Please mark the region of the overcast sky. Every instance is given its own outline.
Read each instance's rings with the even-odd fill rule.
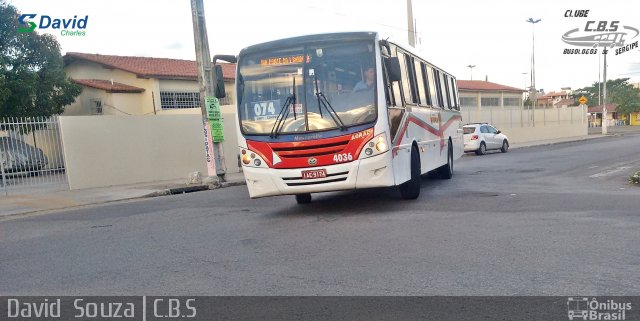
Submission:
[[[475,65],[473,77],[516,87],[530,86],[530,66],[532,38],[532,25],[524,21],[530,17],[543,20],[535,25],[536,43],[536,86],[548,92],[563,87],[580,88],[598,80],[599,55],[563,55],[563,48],[575,48],[562,43],[561,36],[573,28],[583,28],[587,20],[619,20],[621,25],[627,25],[640,29],[640,14],[632,1],[593,1],[587,0],[526,3],[518,1],[458,1],[454,0],[440,1],[413,0],[414,12],[420,44],[416,46],[427,60],[454,74],[459,79],[470,79],[470,71],[467,65]],[[382,32],[395,40],[407,41],[406,0],[284,0],[274,1],[252,0],[218,1],[204,0],[211,54],[237,54],[242,48],[252,44],[292,36],[325,32],[374,30]],[[73,51],[90,53],[195,59],[189,0],[163,0],[159,1],[115,0],[104,1],[70,0],[45,1],[39,0],[7,0],[22,12],[61,18],[89,15],[85,37],[64,37],[53,31],[61,45],[63,53]],[[640,82],[640,50],[636,49],[616,57],[612,51],[608,58],[608,78],[631,77],[635,83]],[[589,9],[589,18],[564,18],[565,11],[572,9]]]

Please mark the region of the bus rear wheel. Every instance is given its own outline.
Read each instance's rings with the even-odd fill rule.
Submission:
[[[296,201],[299,204],[306,204],[310,203],[312,198],[310,193],[306,193],[304,194],[297,194],[295,195]]]
[[[451,179],[453,175],[453,150],[452,145],[450,140],[449,143],[447,155],[447,164],[444,165],[438,168],[437,171],[438,176],[442,179]]]
[[[420,195],[421,181],[420,159],[417,148],[413,146],[411,154],[411,179],[408,181],[400,185],[399,188],[401,196],[405,199],[416,199]]]

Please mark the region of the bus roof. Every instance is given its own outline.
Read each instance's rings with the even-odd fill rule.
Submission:
[[[268,49],[276,49],[283,46],[293,46],[301,43],[305,43],[319,41],[348,40],[361,40],[374,39],[377,33],[375,32],[365,32],[348,32],[330,33],[306,35],[287,38],[270,41],[253,45],[244,48],[240,51],[240,55]]]
[[[375,39],[377,35],[380,39],[385,40],[389,39],[385,37],[378,32],[372,31],[358,31],[356,32],[342,32],[315,34],[298,36],[280,39],[252,45],[244,48],[240,51],[240,55],[257,52],[270,49],[277,49],[284,46],[293,46],[302,43],[306,43],[318,41],[351,40],[362,40]],[[455,79],[455,76],[427,60],[418,50],[403,42],[390,39],[389,43],[401,48],[406,51],[420,58],[428,63],[432,66]]]

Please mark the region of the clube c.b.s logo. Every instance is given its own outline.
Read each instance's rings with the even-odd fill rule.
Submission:
[[[628,25],[623,24],[620,20],[593,19],[589,17],[590,10],[566,10],[564,16],[567,18],[577,18],[583,20],[582,25],[578,28],[573,28],[563,34],[562,39],[563,42],[574,47],[590,47],[581,49],[575,48],[565,48],[562,54],[598,54],[598,48],[604,48],[602,53],[607,54],[608,49],[615,49],[615,55],[629,52],[638,47],[638,40],[633,41],[640,33],[638,29]]]
[[[79,17],[76,15],[66,18],[56,18],[48,15],[26,14],[21,14],[18,19],[18,21],[21,26],[18,30],[18,32],[23,33],[33,32],[36,28],[43,30],[49,29],[60,30],[60,36],[85,36],[88,22],[90,16]]]

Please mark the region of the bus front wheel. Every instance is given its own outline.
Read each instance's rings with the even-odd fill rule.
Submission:
[[[310,193],[306,193],[304,194],[297,194],[295,195],[296,201],[299,204],[306,204],[310,203],[312,198]]]
[[[411,154],[411,179],[408,181],[400,185],[399,188],[401,196],[405,199],[417,199],[420,193],[421,182],[420,157],[417,148],[413,146]]]

